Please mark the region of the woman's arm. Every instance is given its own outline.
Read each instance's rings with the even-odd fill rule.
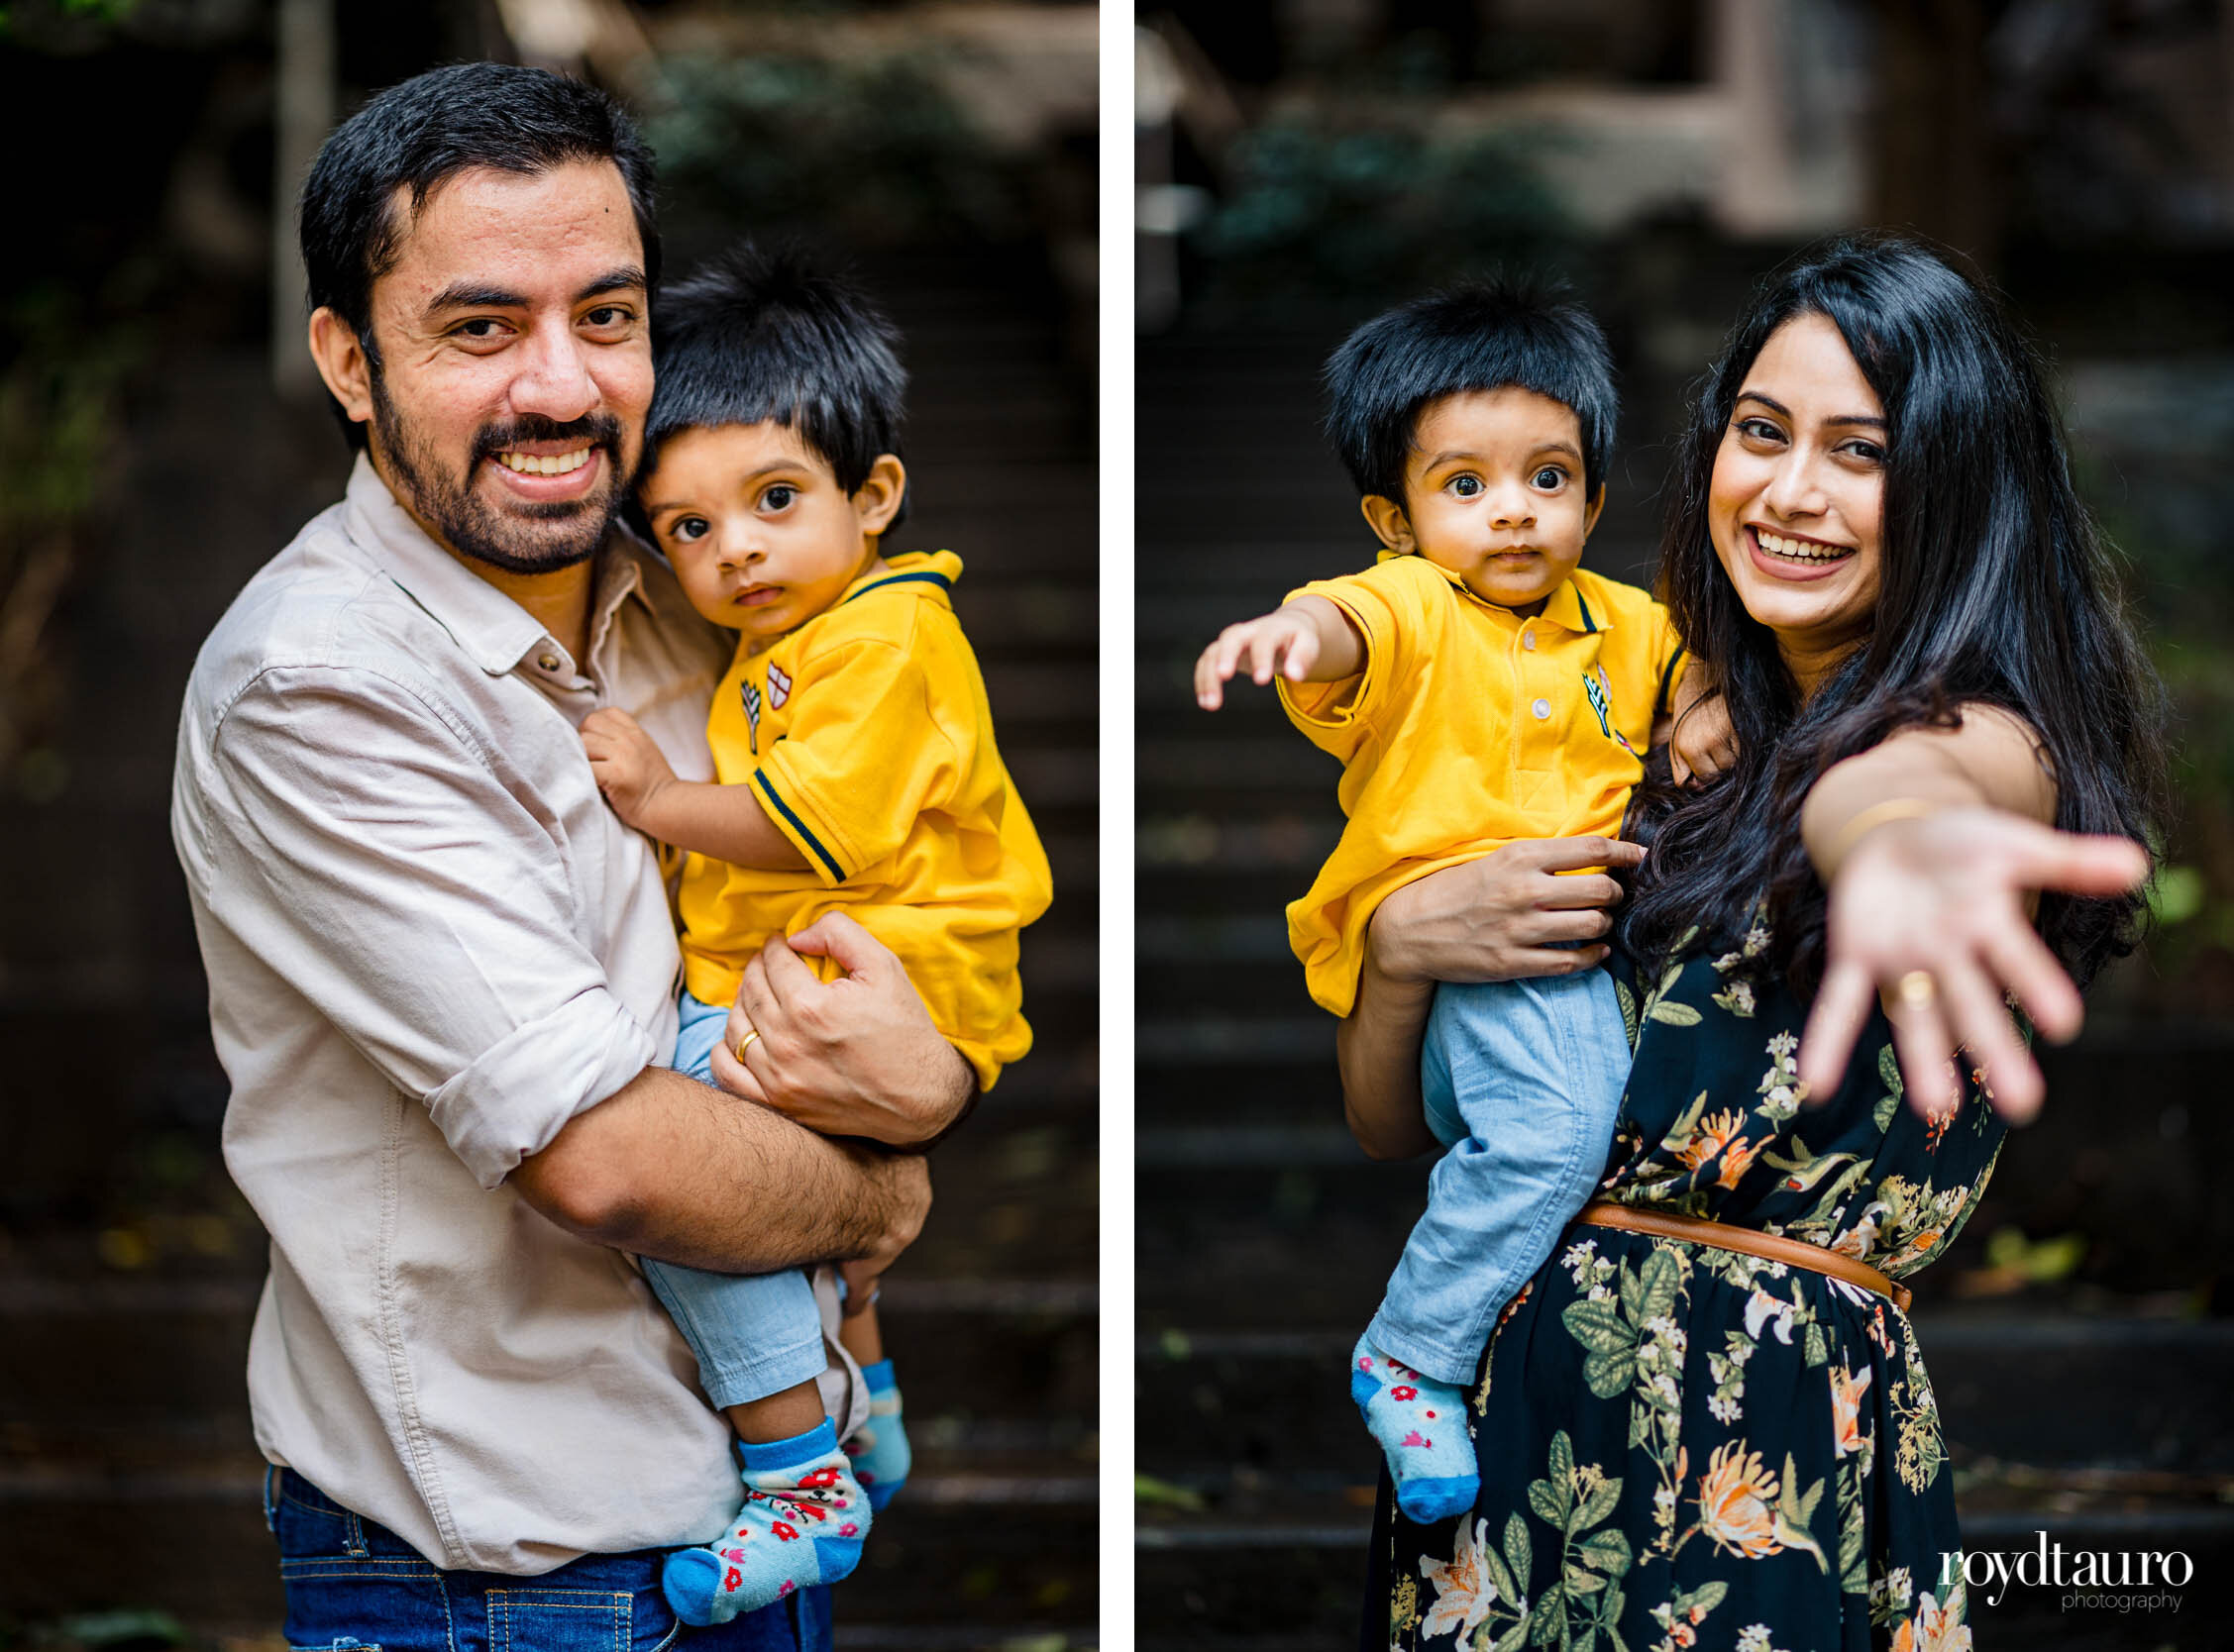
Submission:
[[[1909,1100],[1930,1117],[1953,1108],[1961,1094],[1953,1060],[1959,1046],[1982,1074],[1994,1106],[2013,1121],[2029,1119],[2039,1107],[2044,1084],[2005,1007],[2012,996],[2044,1034],[2060,1043],[2077,1033],[2081,1015],[2076,989],[2032,927],[2031,912],[2041,889],[2108,897],[2128,890],[2149,874],[2147,852],[2127,839],[2052,832],[2057,787],[2030,728],[2007,711],[1971,705],[1958,729],[1909,728],[1827,772],[1811,790],[1802,811],[1802,839],[1829,891],[1826,970],[1799,1052],[1800,1078],[1819,1096],[1836,1089],[1875,993],[1885,1001]]]
[[[1337,1025],[1336,1050],[1342,1085],[1345,1122],[1367,1157],[1382,1161],[1415,1157],[1439,1145],[1425,1123],[1420,1078],[1421,1042],[1436,990],[1434,981],[1398,981],[1381,969],[1369,945],[1351,1013]]]
[[[1599,868],[1633,868],[1645,858],[1643,848],[1603,837],[1523,841],[1407,884],[1384,899],[1370,922],[1357,1001],[1336,1032],[1346,1121],[1365,1152],[1378,1159],[1404,1158],[1436,1146],[1424,1122],[1419,1084],[1420,1041],[1437,981],[1476,981],[1564,975],[1594,966],[1607,955],[1600,941],[1612,925],[1604,909],[1620,899],[1620,886]]]

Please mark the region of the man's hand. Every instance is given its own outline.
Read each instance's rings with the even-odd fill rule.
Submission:
[[[775,936],[748,966],[721,1044],[712,1053],[712,1072],[720,1084],[824,1135],[865,1137],[894,1146],[915,1146],[933,1140],[958,1118],[975,1092],[975,1077],[967,1063],[937,1030],[898,959],[854,920],[833,912],[787,941]],[[800,955],[830,957],[845,973],[824,984],[800,959]],[[743,1061],[735,1055],[739,1042],[747,1042]]]
[[[1387,896],[1375,912],[1367,933],[1376,967],[1393,982],[1501,981],[1573,974],[1601,962],[1608,949],[1597,944],[1613,927],[1606,909],[1621,899],[1621,889],[1611,877],[1584,869],[1636,867],[1646,854],[1640,846],[1604,837],[1517,841],[1484,857],[1422,878]],[[1558,942],[1593,943],[1571,948],[1552,945]]]
[[[1737,756],[1737,742],[1726,699],[1709,671],[1695,661],[1678,683],[1672,708],[1673,726],[1668,740],[1671,774],[1678,784],[1687,785],[1712,780],[1733,767]]]
[[[641,830],[654,797],[677,778],[662,752],[632,716],[614,708],[601,708],[585,719],[579,730],[597,784],[618,816],[627,824]]]

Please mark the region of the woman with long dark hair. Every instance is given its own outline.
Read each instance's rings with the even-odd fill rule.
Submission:
[[[2031,352],[1988,296],[1915,242],[1865,238],[1815,252],[1763,283],[1703,384],[1671,483],[1660,583],[1683,637],[1724,687],[1741,748],[1733,768],[1694,790],[1649,786],[1633,804],[1634,844],[1523,846],[1412,884],[1382,906],[1340,1055],[1351,1127],[1377,1157],[1424,1151],[1416,1046],[1438,985],[1587,967],[1603,955],[1613,878],[1551,874],[1582,863],[1636,871],[1614,940],[1636,1062],[1599,1195],[1499,1324],[1472,1406],[1482,1494],[1457,1520],[1413,1526],[1382,1499],[1365,1641],[1403,1646],[1738,1646],[1752,1652],[1968,1646],[1952,1485],[1934,1402],[1896,1282],[1941,1254],[1976,1203],[2009,1120],[2031,1116],[2042,1086],[2008,1003],[2052,1038],[2077,1030],[2079,984],[2133,941],[2162,764],[2157,688],[2122,615],[2102,548],[2073,489],[2059,426]]]

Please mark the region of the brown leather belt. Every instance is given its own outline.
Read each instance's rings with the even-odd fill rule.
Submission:
[[[1734,1225],[1633,1207],[1605,1200],[1592,1200],[1576,1215],[1576,1224],[1611,1228],[1673,1240],[1696,1243],[1768,1260],[1839,1279],[1888,1298],[1903,1312],[1909,1310],[1911,1291],[1874,1267],[1810,1243]]]

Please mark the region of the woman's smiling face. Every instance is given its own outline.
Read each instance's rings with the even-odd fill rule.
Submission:
[[[1804,693],[1870,630],[1880,584],[1882,505],[1886,432],[1882,407],[1833,322],[1817,312],[1794,316],[1771,334],[1746,374],[1715,458],[1709,489],[1708,526],[1717,557],[1751,617],[1771,630]]]

